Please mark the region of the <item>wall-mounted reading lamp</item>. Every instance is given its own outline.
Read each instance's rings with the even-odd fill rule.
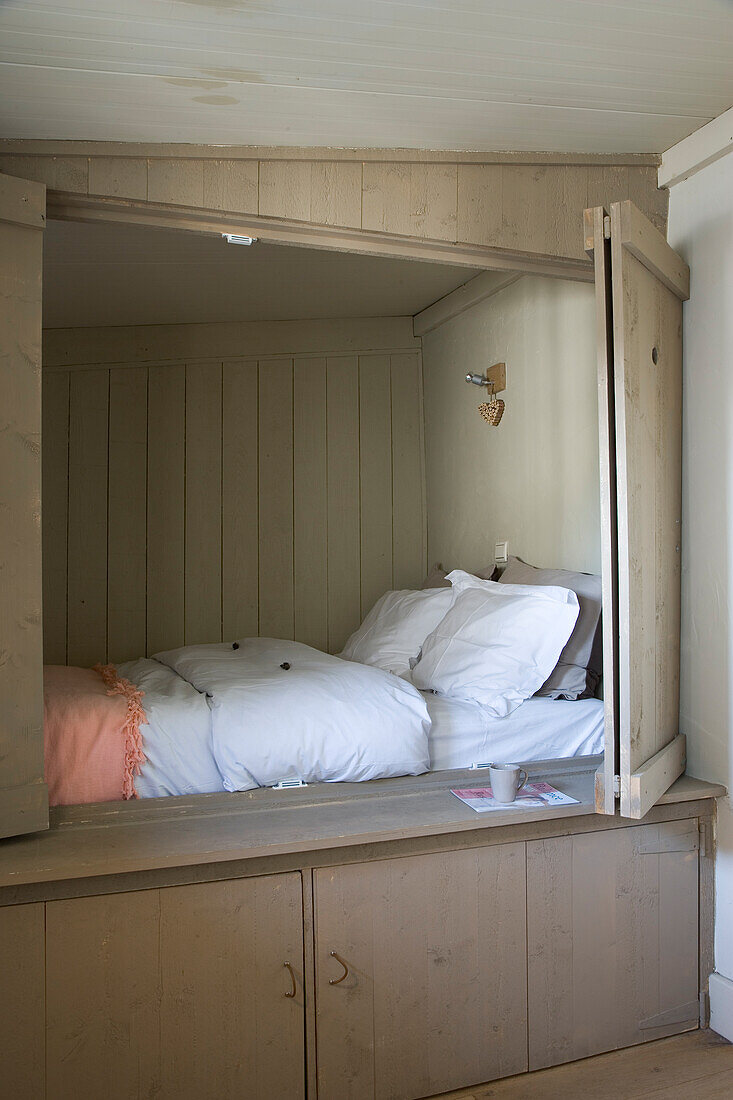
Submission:
[[[485,375],[473,374],[469,373],[464,377],[467,383],[490,388],[490,396],[488,401],[480,404],[478,409],[483,418],[490,424],[494,426],[498,425],[504,413],[505,403],[502,399],[497,398],[496,394],[506,389],[506,364],[502,361],[488,368]]]

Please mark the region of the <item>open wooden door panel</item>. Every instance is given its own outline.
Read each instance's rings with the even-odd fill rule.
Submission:
[[[0,174],[0,473],[0,730],[0,837],[41,830],[48,826],[48,801],[44,775],[41,596],[42,591],[40,507],[41,339],[42,232],[45,221],[45,185]]]
[[[599,446],[603,617],[604,761],[596,776],[596,812],[614,815],[616,811],[615,785],[619,756],[618,700],[618,554],[616,504],[615,400],[614,395],[613,342],[613,321],[611,287],[611,255],[610,240],[604,235],[608,217],[602,207],[585,210],[585,247],[594,260],[599,432]]]
[[[600,209],[586,212],[586,232],[591,234],[596,271],[599,326],[605,317],[606,357],[614,380],[608,391],[609,428],[616,433],[608,455],[614,455],[615,470],[606,474],[610,485],[615,476],[615,516],[610,493],[604,503],[604,561],[614,537],[616,544],[616,595],[610,586],[610,606],[619,628],[604,632],[607,709],[607,754],[610,740],[618,771],[611,772],[608,757],[599,784],[598,810],[611,813],[610,777],[618,776],[621,816],[641,819],[685,768],[685,739],[679,732],[680,562],[681,466],[682,301],[689,297],[689,269],[656,228],[628,201],[611,205],[610,218]],[[606,254],[610,237],[610,269]]]

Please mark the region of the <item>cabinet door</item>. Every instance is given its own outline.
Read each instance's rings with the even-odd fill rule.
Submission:
[[[394,859],[315,872],[317,1057],[319,1100],[355,1098],[409,1100],[526,1070],[526,1020],[525,847],[519,843],[440,854]]]
[[[41,474],[40,438],[41,428],[41,322],[42,232],[45,221],[45,185],[0,174],[0,506],[0,562],[2,585],[0,592],[0,746],[0,837],[48,828],[48,799],[44,776],[41,597],[42,593],[40,510]]]
[[[698,829],[695,821],[633,827],[527,843],[528,914],[529,1068],[533,1070],[698,1027]]]
[[[689,269],[656,228],[629,201],[611,204],[609,218],[601,208],[586,211],[586,244],[595,261],[599,375],[602,536],[604,588],[604,693],[606,697],[605,767],[599,777],[597,805],[599,812],[614,813],[613,776],[619,776],[621,815],[641,819],[685,768],[685,740],[679,730],[682,303],[689,295]]]
[[[37,1100],[45,1096],[44,1052],[45,1048],[44,1023],[45,1017],[44,922],[44,903],[0,907],[0,986],[3,1010],[0,1031],[0,1094],[18,1100]]]
[[[304,1012],[302,891],[298,873],[48,903],[47,912],[48,1100],[96,1097],[113,1100],[152,1095],[170,1100],[221,1100],[226,1097],[268,1098],[304,1096]]]

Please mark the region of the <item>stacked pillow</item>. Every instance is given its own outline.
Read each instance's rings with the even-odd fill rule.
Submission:
[[[453,698],[478,702],[494,717],[506,716],[533,694],[566,699],[584,698],[593,693],[600,677],[599,625],[601,609],[600,577],[559,570],[538,570],[513,557],[498,582],[457,570],[447,575],[436,565],[421,591],[405,590],[385,593],[347,643],[341,657],[380,668],[412,681],[416,687]]]
[[[578,598],[573,591],[555,586],[541,587],[509,585],[482,579],[457,569],[447,576],[452,586],[453,601],[445,616],[425,639],[411,678],[416,687],[458,699],[479,702],[493,717],[505,717],[539,689],[548,678],[573,631],[579,612]]]

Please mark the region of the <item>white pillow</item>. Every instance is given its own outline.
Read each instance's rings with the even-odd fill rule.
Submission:
[[[340,656],[345,659],[376,667],[399,676],[408,676],[413,661],[418,657],[423,642],[448,611],[454,596],[452,588],[390,591],[379,599],[357,630],[352,634]]]
[[[505,585],[480,579],[457,569],[449,574],[454,598],[450,610],[423,643],[421,656],[412,673],[412,682],[417,688],[482,704],[493,717],[505,717],[536,692],[549,676],[572,632],[579,613],[579,603],[575,592],[554,586]]]

